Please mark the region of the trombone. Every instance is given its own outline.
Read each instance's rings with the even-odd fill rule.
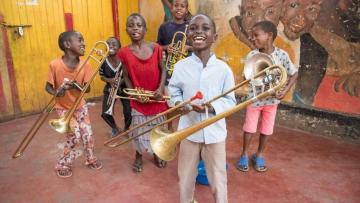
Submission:
[[[128,97],[118,96],[116,96],[116,98],[125,99],[136,100],[142,103],[161,102],[167,102],[165,101],[170,99],[170,97],[168,96],[162,96],[161,100],[155,100],[151,98],[155,98],[155,92],[143,89],[144,88],[137,88],[133,89],[129,88],[124,88],[123,91],[125,94],[129,95]]]
[[[151,131],[151,129],[147,131],[141,133],[136,136],[126,138],[125,136],[128,135],[133,132],[133,131],[142,127],[161,117],[176,111],[178,109],[184,107],[189,104],[194,100],[203,98],[203,96],[201,92],[197,92],[193,97],[161,113],[160,113],[152,118],[141,124],[133,127],[117,136],[108,140],[104,143],[104,145],[112,148],[115,147],[122,145],[150,131]],[[177,113],[177,114],[171,117],[170,119],[166,120],[156,126],[161,126],[166,124],[182,116],[182,113]]]
[[[258,100],[274,94],[279,90],[286,84],[287,80],[287,74],[285,68],[277,65],[273,65],[259,72],[253,77],[242,82],[231,90],[234,90],[254,80],[260,80],[268,88],[261,93],[237,105],[233,108],[226,111],[208,119],[202,121],[196,124],[189,127],[173,133],[169,133],[163,130],[158,127],[152,130],[150,136],[150,143],[153,150],[156,155],[162,160],[169,161],[175,158],[176,154],[176,146],[184,139],[196,132],[214,123],[219,120],[231,115],[236,112],[244,108],[248,105]],[[216,97],[211,100],[222,97],[228,93],[228,91],[223,94]]]
[[[89,54],[80,67],[78,71],[74,77],[72,81],[76,81],[76,78],[83,68],[86,63],[91,59],[99,63],[97,71],[94,74],[89,82],[85,86],[82,90],[80,95],[75,102],[72,108],[67,112],[65,117],[60,119],[54,120],[54,119],[49,121],[50,125],[54,128],[59,132],[69,132],[70,130],[69,123],[70,119],[84,95],[86,90],[89,86],[91,82],[94,78],[97,72],[109,53],[109,48],[105,41],[98,41],[91,50]],[[54,95],[41,113],[36,121],[30,129],[17,148],[14,153],[12,157],[13,159],[20,157],[42,125],[54,108],[55,106],[56,95]],[[105,50],[99,48],[99,46],[105,46]],[[63,88],[62,86],[59,88]]]

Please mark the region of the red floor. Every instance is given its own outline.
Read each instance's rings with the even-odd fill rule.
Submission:
[[[104,147],[103,143],[108,137],[109,129],[100,117],[100,103],[90,107],[91,118],[96,138],[96,155],[104,162],[104,168],[99,171],[95,171],[87,168],[83,164],[84,160],[82,156],[75,161],[72,178],[61,179],[56,176],[53,167],[61,151],[59,147],[64,137],[54,131],[45,123],[21,158],[15,160],[10,157],[22,138],[30,128],[37,116],[31,116],[0,124],[0,202],[4,203],[23,202],[113,202],[120,203],[125,202],[138,203],[178,202],[177,165],[177,160],[171,161],[166,169],[159,169],[153,164],[151,155],[145,156],[144,171],[139,174],[133,173],[130,167],[134,157],[134,151],[130,143],[114,149]],[[276,127],[275,134],[269,141],[267,150],[265,155],[269,170],[265,173],[257,173],[252,169],[246,173],[238,171],[234,165],[238,160],[242,142],[242,133],[241,129],[242,121],[240,114],[228,118],[229,135],[227,140],[228,180],[228,189],[229,203],[242,202],[246,203],[265,202],[360,202],[360,149],[358,145],[296,131],[282,127]],[[195,194],[195,198],[201,203],[214,202],[208,186],[197,185]],[[256,149],[257,140],[253,140],[252,151]],[[120,109],[116,109],[116,113],[120,116]]]

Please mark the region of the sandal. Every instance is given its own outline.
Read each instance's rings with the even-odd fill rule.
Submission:
[[[255,153],[252,157],[252,162],[253,160],[255,170],[259,172],[265,172],[267,169],[265,162],[265,159],[262,157],[255,156],[257,155]]]
[[[237,164],[236,168],[241,171],[246,172],[250,169],[249,168],[248,157],[246,156],[241,156],[240,159]]]
[[[103,166],[102,162],[98,160],[96,160],[96,161],[87,165],[88,168],[93,169],[94,169],[98,170],[102,168]]]
[[[140,156],[141,157],[136,157],[136,158],[132,166],[133,171],[136,173],[140,173],[142,170],[142,157]]]
[[[167,162],[161,159],[155,154],[154,155],[154,161],[155,165],[159,168],[165,168],[167,166]]]
[[[71,177],[73,173],[72,172],[71,168],[67,168],[69,167],[61,169],[59,169],[57,171],[57,176],[61,178],[66,178]]]

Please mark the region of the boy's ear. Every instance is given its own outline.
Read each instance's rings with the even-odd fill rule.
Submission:
[[[67,40],[66,39],[63,43],[64,47],[68,49],[69,47],[70,49],[70,45],[71,46],[69,41]]]
[[[218,34],[216,32],[213,37],[214,41],[215,42],[218,38]]]

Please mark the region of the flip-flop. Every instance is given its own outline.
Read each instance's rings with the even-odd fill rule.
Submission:
[[[249,170],[249,160],[247,156],[241,156],[237,164],[236,168],[241,171],[246,172]]]
[[[267,169],[265,162],[265,159],[262,157],[255,156],[257,155],[255,153],[252,157],[252,162],[253,160],[255,170],[259,172],[265,172]]]
[[[154,161],[155,165],[159,168],[165,168],[167,166],[167,162],[161,159],[156,155],[154,153]]]
[[[142,172],[142,168],[143,170],[142,165],[142,160],[140,159],[136,159],[133,164],[132,167],[133,171],[136,173]]]
[[[57,176],[61,178],[66,178],[71,177],[73,173],[72,172],[71,168],[63,168],[65,169],[61,169],[57,170]]]
[[[102,162],[101,162],[98,160],[96,160],[96,161],[87,165],[87,167],[91,169],[95,169],[98,170],[102,168],[103,166]]]

